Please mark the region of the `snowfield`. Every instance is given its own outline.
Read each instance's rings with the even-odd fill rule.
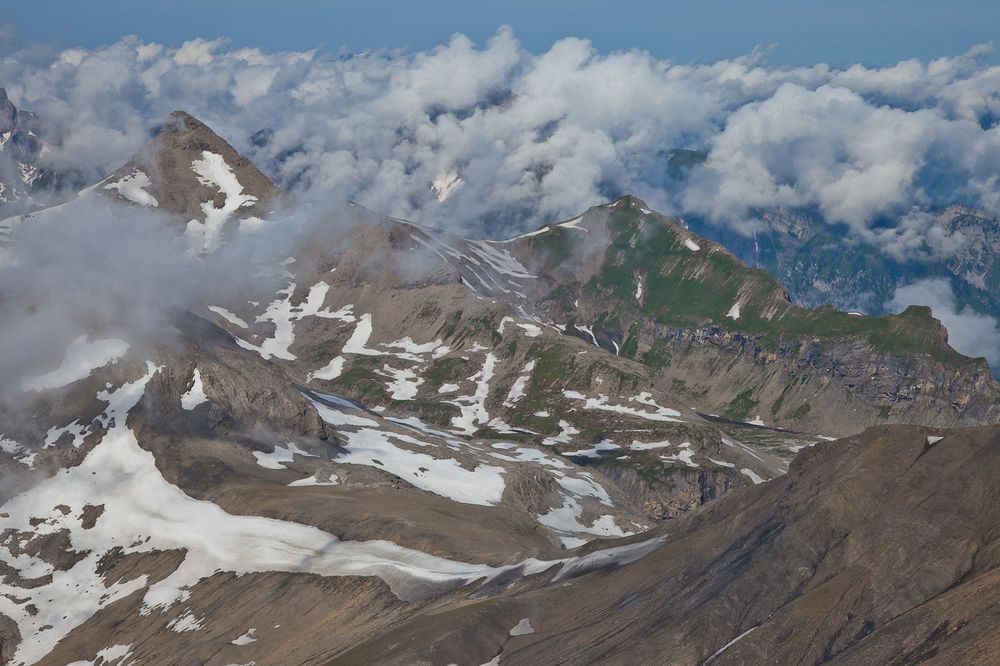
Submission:
[[[158,200],[143,188],[150,187],[152,183],[148,175],[136,168],[128,175],[115,182],[109,183],[104,185],[104,189],[111,190],[116,190],[124,198],[134,203],[145,206],[158,207]]]
[[[206,186],[215,188],[224,195],[225,199],[221,208],[216,208],[212,199],[201,204],[204,221],[192,220],[188,222],[186,230],[190,250],[196,254],[213,252],[218,248],[223,226],[238,209],[255,204],[258,200],[254,195],[243,194],[243,187],[239,182],[229,165],[221,155],[203,150],[201,159],[192,161],[192,169],[201,183]]]

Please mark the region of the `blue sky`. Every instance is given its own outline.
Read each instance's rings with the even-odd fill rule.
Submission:
[[[462,32],[481,43],[502,24],[510,24],[524,47],[539,53],[563,36],[587,36],[600,51],[639,47],[659,56],[684,61],[712,61],[748,53],[757,45],[776,45],[767,58],[774,64],[803,65],[822,61],[839,66],[856,62],[878,66],[913,57],[924,59],[961,53],[973,44],[1000,39],[1000,3],[996,0],[822,0],[689,0],[685,2],[641,0],[610,2],[587,0],[507,0],[487,3],[474,0],[372,0],[351,2],[307,0],[172,0],[156,2],[130,0],[47,0],[43,2],[8,2],[1,20],[12,24],[20,41],[91,47],[134,33],[148,41],[176,44],[195,37],[231,37],[235,46],[303,50],[318,47],[335,52],[342,49],[353,52],[382,48],[425,49],[446,41],[453,32]]]

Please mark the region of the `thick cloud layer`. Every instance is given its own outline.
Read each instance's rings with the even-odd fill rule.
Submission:
[[[129,37],[104,48],[47,53],[37,47],[23,48],[0,60],[0,81],[18,104],[38,112],[60,140],[46,158],[56,166],[83,170],[92,180],[125,162],[172,109],[183,108],[207,122],[281,184],[327,202],[353,199],[380,212],[485,235],[504,235],[578,213],[582,208],[631,191],[667,213],[697,213],[746,231],[754,208],[777,205],[816,208],[833,221],[844,222],[862,239],[898,252],[924,245],[946,252],[961,240],[924,237],[934,225],[921,223],[928,208],[957,201],[1000,213],[1000,127],[1000,69],[977,60],[990,46],[976,47],[964,55],[930,62],[907,61],[888,68],[770,68],[761,54],[704,65],[675,64],[638,51],[598,54],[585,39],[563,39],[541,55],[523,51],[511,31],[503,28],[481,48],[460,34],[436,49],[418,53],[375,53],[338,57],[311,52],[270,53],[252,49],[230,50],[224,42],[195,40],[173,49]],[[682,177],[666,158],[674,147],[707,151],[707,160]],[[447,182],[451,173],[462,181],[443,202],[431,186]]]

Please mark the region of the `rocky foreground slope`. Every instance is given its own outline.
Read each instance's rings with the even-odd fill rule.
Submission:
[[[998,487],[990,470],[1000,462],[1000,427],[952,430],[886,426],[813,449],[797,458],[788,474],[763,486],[737,491],[643,539],[656,538],[658,546],[636,562],[570,578],[564,570],[534,589],[505,592],[416,619],[333,657],[330,664],[383,663],[491,663],[726,664],[771,663],[828,664],[994,664],[1000,647],[997,586],[1000,581],[1000,552],[996,535]]]
[[[577,586],[579,576],[614,565],[638,573],[613,591],[642,595],[698,579],[712,558],[753,597],[770,598],[746,559],[783,525],[819,550],[866,515],[850,513],[828,530],[808,531],[828,518],[808,493],[839,498],[832,475],[858,439],[817,447],[789,478],[781,476],[798,450],[884,420],[925,421],[934,426],[984,422],[996,418],[998,388],[982,362],[962,357],[948,347],[942,327],[923,310],[881,319],[794,307],[776,282],[629,197],[510,241],[473,241],[352,206],[308,221],[264,175],[196,119],[176,112],[149,146],[120,170],[61,205],[5,221],[9,263],[18,263],[18,241],[36,224],[55,237],[90,215],[165,227],[185,248],[184,270],[226,285],[196,293],[204,300],[142,303],[155,326],[135,326],[135,308],[94,307],[49,358],[15,358],[0,403],[0,658],[11,663],[322,663],[335,657],[349,663],[484,663],[500,656],[532,663],[559,662],[533,618],[506,614],[562,602],[593,620],[552,630],[582,642],[567,660],[644,658],[671,645],[681,664],[705,659],[721,634],[740,628],[718,606],[701,620],[716,628],[687,643],[628,640],[628,658],[584,630],[605,631],[633,612],[625,595],[614,610],[605,606],[615,596]],[[45,310],[36,292],[1,283],[7,324]],[[674,524],[656,526],[737,489],[750,488]],[[661,608],[645,607],[649,631],[674,621]],[[886,430],[919,441],[924,430]],[[754,424],[811,429],[811,435]]]

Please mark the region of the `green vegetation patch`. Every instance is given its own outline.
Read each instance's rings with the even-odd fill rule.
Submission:
[[[727,405],[723,411],[723,415],[730,419],[743,421],[749,417],[752,410],[756,408],[758,404],[758,400],[753,397],[753,389],[746,389],[739,394]]]

